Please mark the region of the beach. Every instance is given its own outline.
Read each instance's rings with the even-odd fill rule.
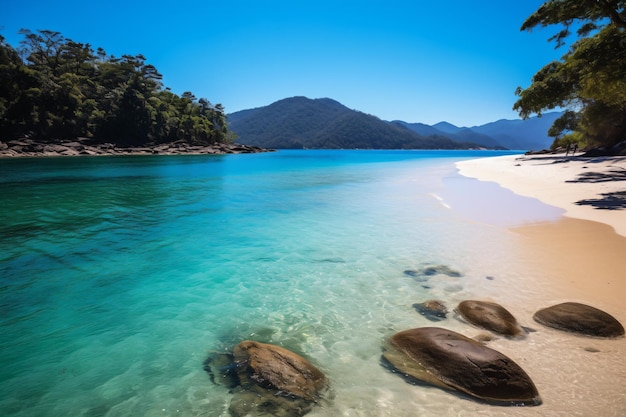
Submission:
[[[560,155],[520,155],[468,160],[456,164],[461,175],[495,183],[520,195],[532,198],[565,211],[561,219],[526,224],[509,229],[519,243],[517,267],[523,267],[528,275],[523,286],[505,285],[493,290],[493,297],[505,297],[515,311],[526,311],[530,314],[537,309],[569,301],[587,304],[607,311],[622,323],[626,323],[626,264],[623,259],[626,252],[626,157],[583,158]],[[515,354],[534,358],[527,363],[543,395],[542,415],[620,415],[626,407],[626,394],[622,388],[626,377],[626,367],[617,359],[626,352],[625,339],[603,340],[574,335],[546,328],[531,321],[529,325],[538,331],[530,336],[533,341],[523,352],[515,348]],[[493,202],[493,210],[497,211],[498,202]]]
[[[608,224],[619,234],[626,237],[626,157],[593,157],[567,156],[563,154],[549,155],[518,155],[489,158],[483,158],[461,162],[456,165],[462,175],[485,181],[494,181],[520,195],[535,198],[547,204],[564,209],[566,217],[588,220]]]
[[[456,165],[462,175],[485,181],[493,181],[517,194],[533,198],[564,210],[564,217],[558,221],[530,224],[512,229],[520,236],[530,261],[541,266],[551,280],[564,294],[612,307],[618,314],[625,314],[623,301],[626,296],[626,267],[621,256],[626,255],[626,157],[600,157],[588,158],[557,155],[527,155],[476,159],[461,162]]]

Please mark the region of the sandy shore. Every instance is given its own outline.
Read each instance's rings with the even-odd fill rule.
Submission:
[[[513,229],[521,236],[527,260],[536,264],[537,268],[545,272],[544,279],[560,288],[562,295],[606,307],[626,318],[624,303],[626,296],[626,263],[622,260],[626,252],[626,157],[604,157],[598,158],[566,157],[562,155],[519,155],[478,159],[459,162],[457,167],[462,175],[485,181],[494,181],[520,195],[535,198],[545,203],[565,210],[564,218],[555,222],[532,224]]]
[[[580,302],[605,310],[626,326],[626,261],[626,157],[583,158],[560,155],[531,156],[519,155],[471,160],[458,163],[457,167],[462,175],[496,183],[520,195],[531,197],[564,210],[564,216],[548,221],[532,222],[510,229],[515,245],[515,261],[511,264],[522,280],[503,283],[495,290],[494,299],[506,299],[509,307],[527,319],[528,326],[537,329],[523,346],[494,341],[491,345],[520,359],[536,383],[544,402],[539,408],[522,410],[519,416],[622,416],[626,407],[626,392],[623,388],[626,372],[623,358],[626,353],[626,339],[604,340],[581,336],[547,328],[528,319],[537,309],[568,301]],[[518,415],[516,410],[506,410],[505,415]],[[498,210],[496,203],[487,210]]]
[[[567,157],[560,155],[507,156],[464,161],[456,164],[462,175],[485,181],[494,181],[520,195],[536,198],[545,203],[565,209],[567,217],[589,220],[604,223],[614,228],[617,233],[626,237],[626,157],[599,157],[595,158]]]

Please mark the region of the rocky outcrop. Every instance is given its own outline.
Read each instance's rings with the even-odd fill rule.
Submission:
[[[543,325],[557,329],[589,336],[598,337],[611,338],[623,336],[625,332],[624,328],[620,322],[611,315],[599,309],[583,304],[572,302],[566,302],[539,310],[533,316],[534,320]]]
[[[500,305],[492,302],[471,300],[465,300],[458,305],[455,311],[464,319],[468,322],[474,325],[494,332],[503,335],[513,337],[523,334],[523,330],[515,318],[510,312]]]
[[[502,405],[537,405],[542,402],[533,382],[523,369],[511,359],[496,350],[491,349],[476,341],[449,330],[435,327],[425,327],[400,332],[396,334],[386,343],[383,356],[395,368],[406,375],[424,382],[446,389],[456,391],[493,404]]]
[[[87,138],[80,138],[70,141],[59,141],[51,143],[45,142],[39,142],[29,138],[0,142],[0,157],[12,157],[67,156],[129,155],[167,155],[190,154],[211,154],[254,153],[269,151],[254,146],[218,143],[209,145],[192,145],[182,141],[138,147],[120,147],[110,143],[96,143]]]

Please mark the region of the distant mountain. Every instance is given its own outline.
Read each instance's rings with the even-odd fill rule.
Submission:
[[[374,116],[350,109],[338,102],[328,98],[314,99],[303,97],[293,97],[281,100],[264,107],[236,112],[228,115],[229,129],[236,134],[238,143],[266,148],[285,149],[301,149],[305,148],[324,149],[465,149],[479,147],[475,144],[458,142],[442,134],[424,135],[417,133],[403,125],[385,122]]]
[[[546,135],[555,120],[563,114],[559,112],[544,113],[541,117],[532,117],[526,120],[517,119],[515,120],[508,120],[504,119],[483,125],[470,128],[472,131],[492,137],[503,146],[510,149],[531,149],[536,150],[549,148],[555,139]]]
[[[441,135],[445,132],[432,126],[426,124],[420,123],[408,123],[400,120],[396,120],[389,123],[406,128],[407,128],[419,134],[424,136]]]
[[[508,149],[525,150],[536,150],[549,148],[554,139],[546,134],[553,123],[562,113],[558,112],[546,113],[540,117],[533,117],[526,120],[517,119],[513,120],[504,119],[483,125],[471,127],[458,127],[447,122],[441,122],[431,126],[420,123],[410,123],[395,121],[390,123],[401,124],[418,133],[424,133],[445,135],[456,141],[475,143],[487,147],[496,147],[500,146]]]
[[[443,121],[431,126],[438,130],[445,133],[453,134],[458,132],[463,129],[447,122]]]
[[[420,123],[410,123],[399,121],[394,121],[393,124],[405,126],[407,128],[417,133],[422,134],[445,136],[457,142],[470,143],[474,143],[487,148],[500,148],[504,147],[495,139],[487,135],[479,133],[467,128],[459,128],[447,122],[441,122],[432,126]]]
[[[548,129],[561,113],[549,113],[540,118],[534,117],[527,120],[502,120],[475,127],[459,127],[447,122],[441,122],[431,126],[421,123],[409,123],[397,120],[390,122],[383,121],[374,116],[350,109],[338,102],[329,98],[311,99],[304,97],[294,97],[281,100],[264,107],[239,111],[228,115],[229,129],[238,136],[237,142],[266,148],[283,149],[323,148],[328,149],[438,149],[499,148],[527,150],[548,148],[554,140],[547,136]]]

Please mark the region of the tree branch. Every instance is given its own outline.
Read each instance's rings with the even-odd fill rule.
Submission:
[[[611,21],[615,26],[619,28],[626,29],[626,21],[622,17],[618,11],[613,7],[608,0],[599,0],[599,2],[607,13]]]

